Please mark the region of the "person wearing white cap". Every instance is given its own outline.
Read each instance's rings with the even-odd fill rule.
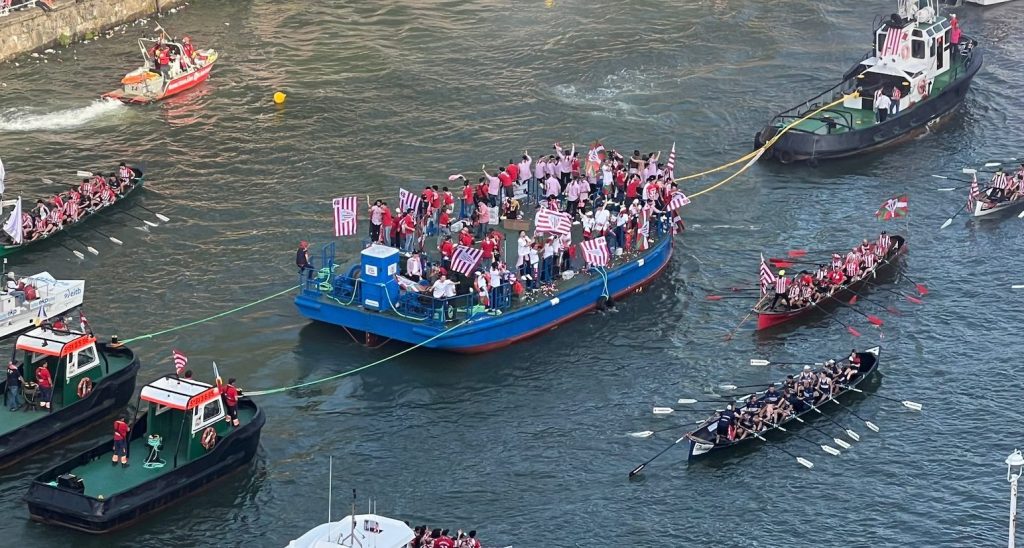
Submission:
[[[591,240],[593,231],[595,225],[595,221],[593,212],[587,210],[582,219],[583,235],[584,240]]]
[[[775,284],[775,293],[770,308],[774,309],[780,299],[788,306],[788,298],[787,294],[789,285],[789,280],[786,276],[785,270],[779,269]]]
[[[798,377],[798,382],[812,382],[815,380],[816,376],[810,365],[805,365],[802,371]]]

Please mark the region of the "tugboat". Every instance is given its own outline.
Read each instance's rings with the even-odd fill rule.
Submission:
[[[76,434],[81,428],[104,419],[131,400],[140,363],[134,352],[127,348],[98,343],[92,334],[40,327],[18,337],[15,352],[24,352],[22,361],[14,363],[23,379],[18,395],[17,407],[13,411],[5,379],[3,388],[8,409],[0,411],[0,466],[6,466],[65,437]],[[41,367],[45,367],[52,382],[52,395],[47,399],[39,386]]]
[[[842,158],[878,149],[921,132],[955,110],[962,104],[973,78],[982,66],[983,56],[975,40],[961,34],[955,15],[948,17],[939,14],[936,0],[898,0],[898,11],[875,25],[874,48],[844,74],[843,81],[821,94],[777,115],[755,136],[754,147],[760,148],[778,134],[785,126],[801,120],[779,137],[766,155],[784,163]],[[892,99],[891,115],[876,115],[874,104],[883,93]],[[800,119],[845,96],[845,100],[839,105],[824,110],[805,120]]]
[[[136,415],[128,435],[129,466],[112,465],[112,444],[107,441],[43,473],[34,480],[25,497],[32,520],[63,526],[90,533],[105,533],[122,527],[205,486],[211,482],[247,465],[254,457],[266,416],[252,400],[243,397],[238,400],[238,427],[226,421],[225,403],[217,386],[168,374],[144,386],[138,399],[149,406],[142,416]]]
[[[187,90],[207,80],[214,64],[218,58],[218,54],[214,49],[196,50],[192,47],[190,38],[186,36],[181,43],[173,40],[164,33],[160,39],[139,39],[138,43],[143,57],[143,65],[125,75],[121,80],[122,88],[104,94],[102,97],[116,99],[129,104],[147,104],[162,100]],[[167,46],[169,62],[166,74],[160,73],[158,61],[162,49]]]
[[[0,296],[0,339],[37,326],[37,320],[45,321],[62,315],[82,305],[84,297],[84,280],[57,280],[46,271],[35,275],[19,278],[12,272],[6,274],[4,282],[13,280],[25,296],[17,296],[8,293]]]

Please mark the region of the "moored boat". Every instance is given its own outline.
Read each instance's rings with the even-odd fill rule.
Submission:
[[[60,222],[54,223],[48,214],[44,220],[46,224],[56,226],[55,230],[44,233],[34,233],[29,237],[26,225],[40,227],[40,217],[30,213],[23,208],[21,199],[3,201],[0,205],[5,209],[11,206],[11,213],[6,219],[4,230],[0,232],[0,257],[11,255],[82,224],[103,211],[122,201],[137,189],[143,187],[144,175],[140,168],[130,167],[132,176],[118,186],[116,191],[107,186],[102,192],[110,191],[107,197],[99,198],[97,193],[96,204],[90,204],[82,191],[84,184],[73,187],[70,191],[58,194],[63,197],[75,193],[81,196],[80,202],[73,205],[77,216],[69,218],[65,215]],[[108,178],[96,173],[87,184],[94,188],[100,184],[94,181],[117,179],[117,175],[113,174]],[[70,200],[66,200],[61,208],[62,213],[72,208]],[[12,225],[11,217],[21,217],[23,221],[16,226]],[[9,228],[16,229],[9,232]]]
[[[841,158],[878,149],[919,133],[959,107],[963,102],[972,80],[983,64],[983,56],[976,41],[961,33],[955,18],[942,15],[935,0],[898,0],[898,12],[878,23],[873,34],[873,49],[847,71],[839,84],[793,108],[777,114],[755,137],[755,148],[760,148],[789,124],[797,123],[778,138],[765,157],[772,157],[783,163]],[[876,115],[875,101],[893,103],[884,115]],[[843,103],[816,111],[844,97]]]
[[[12,273],[7,274],[7,281],[13,281],[19,289],[20,294],[13,294],[9,291],[0,296],[0,339],[38,326],[37,321],[44,321],[58,317],[82,305],[84,297],[84,280],[57,280],[46,271],[35,275],[19,278]]]
[[[688,445],[688,461],[696,461],[727,450],[749,445],[758,438],[753,434],[742,438],[719,435],[719,417],[717,413],[703,422],[693,431],[686,434]],[[856,353],[860,360],[859,371],[849,380],[841,384],[837,383],[831,399],[838,399],[869,377],[877,370],[880,352],[878,346]],[[787,425],[799,420],[801,416],[814,412],[810,404],[804,403],[802,409],[795,409],[776,424],[767,424],[765,428],[756,432],[763,438],[785,429]],[[733,405],[738,409],[746,406],[746,400],[737,400]],[[848,359],[836,363],[841,367],[850,364]],[[828,399],[821,405],[827,408]],[[760,397],[764,395],[763,391],[756,394]],[[776,382],[773,386],[781,384]]]
[[[131,104],[146,104],[162,100],[192,88],[209,79],[210,72],[218,58],[218,54],[214,49],[194,50],[188,41],[180,42],[170,39],[166,37],[157,40],[147,39],[139,39],[139,45],[143,58],[143,65],[126,74],[121,80],[122,88],[107,93],[102,96]],[[164,46],[168,47],[166,71],[161,71],[158,64],[160,53],[159,49]]]
[[[831,285],[818,284],[814,286],[819,290],[817,298],[794,308],[784,304],[781,308],[778,308],[774,294],[770,291],[762,296],[752,309],[758,316],[757,330],[762,330],[774,327],[817,310],[826,312],[838,306],[840,302],[850,299],[871,280],[875,283],[892,274],[900,257],[906,253],[906,240],[901,236],[893,234],[890,238],[890,246],[883,256],[879,258],[872,268],[861,269],[860,275],[854,279],[846,278],[842,283]]]
[[[251,400],[243,397],[238,400],[239,427],[226,422],[225,404],[218,386],[168,374],[144,386],[138,399],[149,406],[133,421],[127,437],[130,462],[126,467],[117,465],[110,441],[105,442],[41,474],[34,480],[25,497],[32,519],[91,533],[102,533],[123,527],[166,505],[170,504],[222,477],[248,465],[255,455],[265,418],[263,411]]]
[[[17,364],[23,381],[18,392],[19,405],[13,411],[6,379],[3,387],[8,410],[0,412],[0,466],[8,465],[63,438],[78,433],[82,427],[103,419],[124,406],[131,398],[140,364],[133,351],[125,347],[115,347],[98,342],[91,334],[40,327],[19,336],[15,350],[23,352],[23,360]],[[49,375],[53,394],[47,399],[39,385],[43,375]]]

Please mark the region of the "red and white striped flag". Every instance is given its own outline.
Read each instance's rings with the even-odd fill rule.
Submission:
[[[586,263],[590,266],[598,266],[602,267],[607,266],[610,259],[610,253],[604,236],[598,238],[582,242],[581,245]]]
[[[536,214],[535,221],[535,229],[539,232],[544,232],[562,235],[571,235],[572,219],[567,213],[563,213],[546,209],[539,209]]]
[[[979,187],[976,175],[972,176],[972,180],[973,178],[970,188],[967,206],[967,211],[973,212],[976,206],[977,200],[981,197],[981,193]]]
[[[882,57],[898,55],[901,43],[909,37],[901,28],[889,28],[881,53]]]
[[[89,329],[88,330],[89,325],[88,321],[83,311],[80,310],[80,328],[82,333],[88,333]]]
[[[399,203],[403,213],[408,210],[412,210],[413,214],[417,214],[421,199],[419,195],[400,188]]]
[[[676,144],[674,141],[671,149],[666,167],[670,176],[670,177],[674,178],[674,171],[676,156]]]
[[[459,245],[455,247],[451,263],[452,270],[463,274],[469,276],[481,259],[484,250],[465,246]]]
[[[336,198],[333,200],[335,237],[356,235],[357,227],[356,211],[357,205],[357,199],[354,195],[347,197]]]
[[[649,219],[645,218],[641,226],[639,227],[638,232],[641,235],[645,237],[649,237],[650,233],[650,224]]]
[[[775,276],[766,263],[762,253],[761,257],[760,272],[759,279],[760,277],[760,284],[761,294],[767,294],[768,290],[773,286],[776,280]]]
[[[680,191],[675,191],[672,195],[671,199],[668,204],[667,211],[673,211],[681,207],[690,203],[690,199],[684,195],[684,193]]]
[[[187,356],[177,349],[172,350],[172,354],[174,362],[176,375],[181,375],[186,368],[188,361]]]

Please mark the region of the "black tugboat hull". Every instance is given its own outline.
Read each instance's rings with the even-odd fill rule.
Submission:
[[[66,409],[47,414],[43,418],[0,436],[0,468],[6,467],[63,439],[80,433],[81,428],[110,416],[125,406],[130,400],[135,390],[137,375],[140,369],[140,363],[137,357],[133,357],[131,363],[122,370],[105,377],[97,384],[87,398]],[[41,413],[45,412],[32,410],[18,412]],[[104,348],[103,352],[109,353],[113,350]]]
[[[948,86],[939,94],[915,106],[909,111],[890,118],[885,122],[862,130],[823,135],[791,130],[782,135],[765,154],[764,158],[772,158],[782,163],[811,162],[843,158],[874,151],[925,132],[928,126],[939,122],[941,118],[955,112],[963,102],[973,79],[983,63],[983,54],[980,49],[975,51],[963,75]],[[780,130],[776,126],[765,126],[755,137],[754,148],[760,148]]]
[[[110,453],[110,441],[105,441],[87,452],[38,476],[29,489],[25,497],[32,520],[95,534],[105,533],[128,526],[154,512],[204,488],[213,482],[241,469],[253,460],[259,444],[260,433],[265,421],[265,414],[251,400],[241,399],[238,406],[247,406],[257,409],[252,420],[218,441],[215,447],[203,457],[126,491],[101,500],[48,485],[43,479],[56,477],[73,469],[80,464]],[[132,430],[131,439],[146,436],[146,418],[143,414]]]

